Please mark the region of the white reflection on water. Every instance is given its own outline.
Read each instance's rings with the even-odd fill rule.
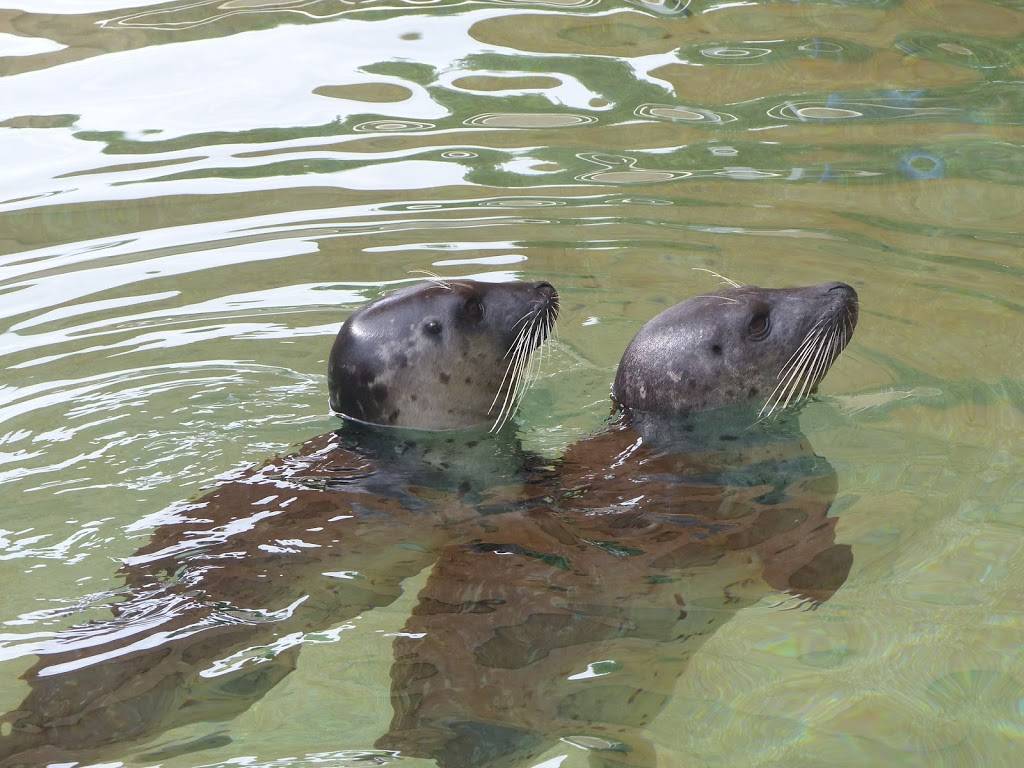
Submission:
[[[128,8],[156,5],[162,4],[165,0],[4,0],[3,6],[7,9],[23,11],[27,13],[40,14],[66,14],[73,15],[93,13]]]
[[[383,19],[371,22],[346,19],[312,26],[284,26],[211,39],[182,42],[108,54],[0,80],[0,120],[20,115],[77,114],[79,130],[122,131],[131,136],[158,128],[162,139],[193,133],[326,124],[349,112],[368,111],[360,103],[315,95],[312,90],[329,83],[387,82],[393,79],[359,74],[360,67],[379,60],[382,52],[389,51],[404,58],[443,69],[472,53],[499,50],[472,40],[467,29],[478,20],[500,14],[493,9],[458,16]],[[433,120],[448,114],[418,85],[403,79],[400,84],[413,91],[410,99],[387,106],[389,115],[417,120]],[[415,31],[423,38],[403,41],[402,36]],[[267,45],[272,45],[276,55],[266,56]]]
[[[57,51],[65,48],[67,46],[45,38],[27,37],[0,31],[0,57],[13,56],[26,56]]]

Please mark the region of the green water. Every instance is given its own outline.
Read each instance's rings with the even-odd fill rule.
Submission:
[[[106,617],[119,596],[118,562],[144,545],[164,509],[197,495],[217,477],[336,427],[326,407],[325,357],[339,324],[353,308],[427,269],[444,275],[551,280],[563,295],[559,334],[518,419],[524,445],[553,457],[603,424],[615,363],[641,322],[672,303],[716,287],[706,268],[747,283],[775,286],[842,279],[858,289],[862,310],[857,335],[801,418],[804,433],[838,473],[836,541],[852,546],[854,566],[842,589],[815,611],[786,610],[770,597],[740,611],[701,646],[646,732],[656,766],[1017,766],[1024,751],[1024,260],[1024,4],[1013,0],[730,2],[220,0],[170,3],[118,0],[0,0],[0,478],[4,500],[0,528],[0,710],[16,709],[29,688],[18,677],[71,626]],[[402,629],[428,574],[408,580],[401,600],[306,643],[295,671],[251,708],[228,722],[194,724],[109,756],[108,765],[365,765],[390,721],[391,636]],[[562,741],[530,765],[586,767],[588,750]],[[192,752],[155,760],[146,748],[196,740]]]

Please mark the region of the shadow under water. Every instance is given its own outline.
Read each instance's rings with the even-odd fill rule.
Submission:
[[[347,426],[226,481],[197,501],[171,510],[148,544],[125,563],[126,598],[114,607],[114,619],[75,627],[25,675],[32,689],[18,710],[3,717],[11,732],[0,740],[3,765],[34,764],[120,752],[184,723],[227,720],[244,711],[293,670],[301,644],[344,631],[346,621],[400,597],[405,579],[433,566],[404,632],[395,641],[392,673],[393,723],[377,746],[437,760],[442,767],[516,765],[562,739],[591,750],[596,764],[649,765],[654,757],[642,729],[661,709],[700,643],[737,611],[773,591],[787,593],[796,605],[817,606],[845,581],[853,559],[849,547],[834,543],[835,519],[826,517],[836,492],[835,473],[792,422],[745,430],[681,424],[672,429],[620,424],[573,446],[554,468],[522,450],[511,429],[494,436],[467,433],[418,433]]]
[[[835,543],[835,518],[827,517],[836,492],[836,473],[793,425],[775,424],[762,431],[707,424],[702,426],[620,425],[571,447],[558,470],[555,504],[471,520],[467,539],[444,546],[402,636],[395,640],[392,693],[395,712],[390,731],[376,746],[434,759],[444,768],[526,765],[560,739],[590,751],[593,765],[653,766],[658,762],[642,731],[665,705],[692,655],[728,618],[773,591],[788,594],[791,606],[817,607],[845,582],[853,562],[850,546]]]

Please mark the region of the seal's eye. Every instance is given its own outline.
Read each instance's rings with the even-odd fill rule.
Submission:
[[[477,297],[469,297],[463,306],[463,315],[469,320],[473,322],[478,322],[483,318],[484,312],[483,305]]]
[[[748,331],[751,338],[755,340],[761,340],[766,337],[770,328],[769,316],[767,312],[759,312],[753,316],[748,327]]]
[[[430,320],[424,324],[424,331],[428,334],[432,335],[436,335],[440,334],[442,330],[442,326],[440,322],[436,320]]]

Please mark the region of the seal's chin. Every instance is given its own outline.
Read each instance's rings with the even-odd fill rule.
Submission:
[[[859,303],[856,291],[848,284],[838,282],[821,285],[825,299],[822,311],[779,372],[776,385],[758,413],[758,418],[769,419],[792,404],[799,403],[815,392],[835,361],[848,344],[856,326],[859,314]]]

